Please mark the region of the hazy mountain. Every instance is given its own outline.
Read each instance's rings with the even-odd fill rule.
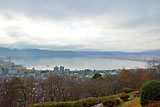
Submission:
[[[17,57],[72,57],[89,56],[113,56],[111,55],[116,56],[124,55],[122,56],[129,55],[138,55],[155,56],[160,56],[160,50],[147,51],[141,52],[120,52],[116,51],[112,52],[108,51],[109,52],[102,51],[104,52],[98,51],[58,51],[48,50],[32,49],[12,49],[1,47],[0,48],[0,56],[4,56]]]

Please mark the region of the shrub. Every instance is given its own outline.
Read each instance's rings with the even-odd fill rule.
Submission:
[[[99,99],[100,98],[91,97],[89,98],[87,98],[76,101],[62,102],[49,102],[36,104],[29,106],[32,107],[90,107],[97,104],[101,103]]]
[[[99,73],[95,73],[97,74],[93,74],[95,75],[91,78],[96,79],[98,79],[96,78],[102,79],[102,75]]]
[[[138,91],[135,91],[127,94],[131,95],[136,94],[140,94],[140,93],[139,89]]]
[[[90,107],[99,103],[100,103],[100,100],[98,98],[92,97],[90,98],[83,99],[76,101],[75,101],[74,105],[73,103],[74,107]]]
[[[107,99],[109,100],[105,100],[102,102],[103,106],[104,107],[111,107],[116,106],[120,104],[120,100],[118,99]]]
[[[140,91],[137,91],[134,93],[135,97],[139,97],[140,95]]]
[[[147,105],[150,101],[156,101],[160,100],[160,80],[153,80],[151,81],[150,81],[143,85],[141,91],[142,89],[141,96],[141,105],[143,106]]]
[[[124,101],[128,101],[129,95],[125,93],[124,92],[121,96],[120,94],[120,98]]]
[[[90,107],[97,104],[104,102],[105,100],[114,99],[115,99],[121,96],[123,94],[116,94],[118,95],[107,96],[95,98],[95,97],[86,98],[79,100],[75,101],[63,102],[45,102],[31,105],[28,107]],[[140,91],[137,91],[129,93],[129,95],[135,94],[135,93]],[[115,102],[114,100],[115,103],[117,100],[117,105],[119,102],[117,99]]]
[[[123,88],[123,92],[128,93],[135,91],[134,90],[130,88]]]

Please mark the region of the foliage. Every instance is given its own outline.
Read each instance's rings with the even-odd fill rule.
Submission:
[[[131,74],[132,73],[128,70],[122,70],[119,75],[120,78],[127,79]]]
[[[136,91],[138,92],[135,92],[135,97],[139,97],[140,95],[140,91]]]
[[[102,102],[103,106],[104,107],[109,107],[118,106],[120,104],[120,100],[118,99],[107,99],[109,100],[105,100]]]
[[[138,91],[134,91],[130,93],[128,93],[129,96],[135,94],[140,94],[140,93],[139,89]]]
[[[141,105],[143,106],[147,105],[150,101],[156,101],[160,100],[160,80],[153,80],[148,82],[142,86],[141,99]]]
[[[124,93],[120,95],[120,98],[124,101],[128,101],[129,95],[126,93]]]
[[[100,100],[97,98],[92,97],[90,98],[83,99],[76,101],[62,102],[49,102],[36,104],[29,106],[32,107],[53,107],[51,106],[58,107],[90,107],[99,103],[100,103]]]
[[[123,88],[123,92],[128,93],[135,91],[134,90],[130,88]]]
[[[122,94],[118,94],[116,95],[101,97],[94,97],[86,98],[79,100],[75,101],[63,102],[48,102],[36,104],[29,106],[32,107],[54,107],[52,106],[57,107],[90,107],[97,104],[101,103],[105,101],[107,101],[111,99],[115,99],[120,97]],[[139,91],[137,91],[129,93],[129,95],[137,93]],[[116,100],[117,101],[113,101],[117,103],[116,104],[120,103]]]
[[[104,97],[99,97],[95,98],[97,97],[92,97],[83,99],[76,101],[62,102],[49,102],[36,104],[29,106],[32,107],[53,107],[51,106],[58,107],[90,107],[94,105],[98,104],[104,101],[105,100],[113,99],[114,98],[118,98],[120,94],[116,95],[115,95]]]
[[[96,73],[95,75],[94,73],[93,79],[102,78],[102,75],[98,73]]]

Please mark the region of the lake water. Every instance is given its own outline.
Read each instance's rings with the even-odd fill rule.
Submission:
[[[56,66],[63,66],[67,69],[76,70],[88,69],[105,70],[114,69],[118,69],[127,68],[125,69],[134,68],[143,68],[147,66],[146,63],[147,62],[135,61],[127,60],[111,59],[94,57],[75,57],[71,58],[59,57],[54,57],[50,58],[38,58],[36,59],[32,58],[20,59],[16,59],[12,60],[14,63],[23,65],[28,68],[33,68],[33,67],[37,69],[48,69],[53,70],[53,67]],[[50,67],[47,67],[48,66]]]

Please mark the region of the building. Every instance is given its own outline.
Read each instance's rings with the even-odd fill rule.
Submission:
[[[64,67],[62,66],[60,66],[60,72],[64,72]]]
[[[16,66],[18,67],[14,67],[14,70],[18,71],[16,72],[18,73],[22,73],[23,71],[23,74],[26,70],[26,68],[22,66]]]
[[[30,76],[33,77],[37,76],[36,75],[35,72],[30,72]]]
[[[69,69],[65,69],[65,72],[69,72],[71,70]]]
[[[0,75],[3,74],[3,71],[1,67],[0,70]]]
[[[9,69],[9,74],[17,74],[17,70],[15,69]]]
[[[55,66],[54,68],[54,72],[58,72],[59,71],[59,67]]]

